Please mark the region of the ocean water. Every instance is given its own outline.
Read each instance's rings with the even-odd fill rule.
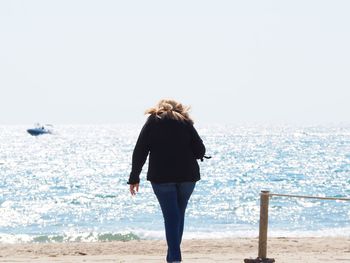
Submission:
[[[26,133],[26,126],[0,126],[0,243],[37,242],[98,241],[164,238],[163,221],[158,203],[145,177],[146,165],[141,176],[140,190],[136,197],[131,197],[126,183],[130,171],[132,150],[141,127],[136,125],[118,125],[80,126],[55,126],[55,134],[33,137]],[[207,147],[207,154],[214,158],[200,162],[202,179],[198,183],[188,206],[184,238],[254,237],[258,235],[259,211],[259,194],[261,190],[269,190],[273,193],[339,197],[350,197],[350,126],[308,127],[278,126],[239,126],[211,125],[197,128]],[[270,201],[269,220],[269,236],[350,236],[350,202],[273,197]]]

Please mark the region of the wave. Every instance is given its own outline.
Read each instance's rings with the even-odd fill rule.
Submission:
[[[20,234],[16,235],[10,234],[4,234],[0,233],[0,243],[7,243],[11,244],[20,243],[56,243],[79,242],[102,242],[119,241],[123,241],[140,240],[140,237],[133,233],[97,233],[92,232],[88,233],[64,234],[63,235],[57,234],[51,234],[47,235],[43,234],[35,235]]]
[[[111,233],[107,232],[103,233],[92,232],[80,233],[51,234],[47,235],[43,234],[32,235],[22,234],[10,234],[0,233],[0,244],[32,243],[58,243],[81,242],[102,242],[121,241],[125,242],[133,240],[156,240],[165,239],[164,231],[150,231],[142,229],[139,229],[128,232],[118,233]],[[350,227],[333,229],[334,228],[311,231],[297,231],[293,230],[291,231],[280,229],[273,229],[269,230],[268,237],[349,237],[348,233],[350,232]],[[186,239],[211,239],[234,238],[258,238],[258,230],[246,229],[240,229],[242,230],[228,231],[185,231],[183,238]]]

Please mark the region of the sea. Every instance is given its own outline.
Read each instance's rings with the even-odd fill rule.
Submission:
[[[0,243],[85,242],[144,239],[164,239],[164,223],[158,203],[146,178],[147,162],[143,168],[139,192],[136,196],[131,197],[127,183],[131,167],[132,151],[142,125],[132,124],[114,125],[59,125],[54,127],[54,133],[35,137],[28,134],[26,125],[0,125]],[[190,200],[186,214],[184,239],[251,237],[257,237],[259,226],[260,194],[263,189],[272,193],[328,197],[350,197],[350,126],[344,125],[313,126],[263,125],[202,125],[197,128],[211,158],[200,162],[201,177]],[[275,197],[270,198],[269,211],[269,236],[350,236],[350,202],[344,201]]]

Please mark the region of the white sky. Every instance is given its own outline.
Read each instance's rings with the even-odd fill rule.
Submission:
[[[192,106],[193,117],[200,123],[295,123],[307,124],[350,123],[350,1],[297,1],[223,1],[219,0],[207,1],[131,1],[85,1],[64,0],[56,1],[27,1],[1,0],[0,8],[0,124],[24,124],[38,122],[49,122],[54,124],[75,123],[101,123],[140,122],[144,120],[143,111],[162,98],[174,98]]]

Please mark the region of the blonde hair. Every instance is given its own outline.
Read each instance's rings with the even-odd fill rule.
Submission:
[[[145,114],[148,114],[156,116],[158,118],[162,119],[165,117],[181,121],[186,121],[192,124],[193,124],[193,120],[190,118],[189,114],[190,106],[185,106],[178,102],[174,100],[170,99],[161,99],[156,106],[149,109],[145,111]]]

